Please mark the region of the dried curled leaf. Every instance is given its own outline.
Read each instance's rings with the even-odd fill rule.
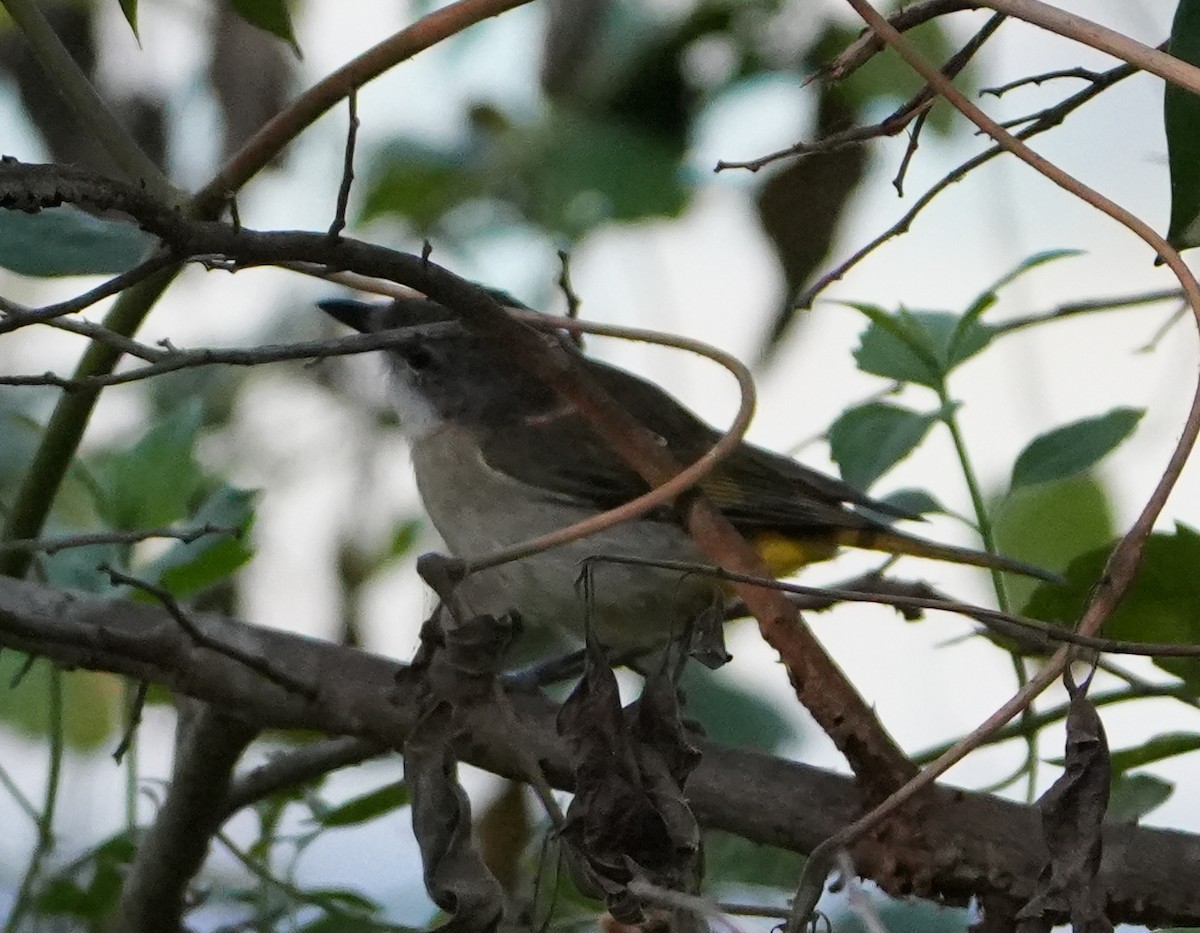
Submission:
[[[452,917],[439,929],[443,931],[492,931],[498,927],[504,915],[504,896],[500,884],[488,870],[472,838],[470,805],[465,793],[457,781],[456,764],[451,747],[456,732],[451,708],[446,703],[436,703],[419,721],[404,746],[405,780],[410,789],[414,832],[421,852],[426,888],[432,900]]]
[[[1087,682],[1077,687],[1068,669],[1063,678],[1071,698],[1066,724],[1065,772],[1039,800],[1044,835],[1050,857],[1031,899],[1019,913],[1020,930],[1049,929],[1054,917],[1068,914],[1075,933],[1111,933],[1112,925],[1104,914],[1106,895],[1097,878],[1102,856],[1102,826],[1108,803],[1111,777],[1109,749],[1101,718],[1087,696]]]
[[[575,762],[575,797],[567,813],[563,837],[568,846],[568,862],[577,885],[587,894],[604,899],[616,920],[635,924],[644,919],[640,904],[626,890],[633,879],[645,879],[656,886],[693,892],[699,881],[700,832],[681,790],[683,784],[698,762],[699,754],[688,741],[680,722],[674,685],[666,673],[670,663],[647,681],[642,698],[628,709],[622,710],[616,680],[599,644],[589,638],[587,666],[583,678],[560,710],[558,729],[573,747]]]

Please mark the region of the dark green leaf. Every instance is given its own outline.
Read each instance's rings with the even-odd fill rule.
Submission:
[[[1118,408],[1099,416],[1080,420],[1038,436],[1021,453],[1014,464],[1011,481],[1012,489],[1067,478],[1086,471],[1113,450],[1131,434],[1144,414],[1142,409]]]
[[[1164,96],[1164,121],[1167,141],[1171,191],[1171,208],[1167,240],[1179,249],[1200,245],[1200,96],[1167,81]],[[1171,30],[1168,48],[1170,54],[1192,65],[1200,65],[1200,0],[1179,0]]]
[[[708,670],[699,664],[689,664],[684,670],[681,683],[686,699],[686,714],[703,723],[708,736],[717,742],[771,752],[796,739],[797,733],[791,720],[781,714],[775,705],[752,693],[725,672]]]
[[[870,319],[871,323],[863,333],[854,354],[857,364],[862,371],[890,379],[922,385],[941,391],[946,377],[955,367],[984,349],[995,335],[995,329],[976,320],[965,324],[960,316],[945,312],[899,310],[893,314],[871,305],[850,304]]]
[[[364,823],[408,805],[409,801],[409,794],[406,784],[402,781],[398,781],[352,799],[323,813],[318,814],[314,813],[313,820],[327,828],[348,826]]]
[[[138,0],[120,0],[120,7],[136,39],[140,42],[140,37],[138,31],[137,17],[138,11]]]
[[[881,476],[906,457],[916,448],[938,416],[920,413],[895,405],[873,402],[846,410],[832,425],[828,434],[831,454],[845,480],[860,490],[867,490]]]
[[[193,399],[151,427],[130,450],[109,453],[100,457],[94,472],[98,486],[96,506],[99,516],[114,529],[127,530],[165,526],[186,515],[190,501],[197,493],[202,476],[192,453],[201,422],[201,406],[198,399]]]
[[[73,207],[60,207],[29,214],[12,210],[0,210],[0,265],[23,275],[43,277],[75,275],[109,275],[124,272],[136,265],[150,252],[157,240],[131,222],[99,219]]]
[[[488,170],[493,190],[520,210],[529,220],[577,239],[601,223],[678,215],[686,204],[688,194],[676,150],[652,134],[623,123],[559,108],[541,124],[508,132],[499,139]]]
[[[939,514],[948,514],[944,506],[931,494],[924,490],[912,488],[905,488],[891,493],[881,498],[882,502],[916,515]]]
[[[1062,571],[1079,555],[1100,547],[1111,540],[1116,532],[1111,503],[1105,489],[1093,476],[1084,474],[1070,479],[1011,490],[990,508],[997,545],[1001,553],[1053,571]],[[1038,584],[1033,580],[1013,575],[1005,582],[1013,606],[1023,606]]]
[[[1114,774],[1119,774],[1163,760],[1200,749],[1200,734],[1187,732],[1174,732],[1157,735],[1137,746],[1111,752],[1111,767]]]
[[[767,845],[761,845],[732,834],[719,831],[708,831],[704,837],[705,877],[710,884],[747,884],[792,891],[806,859],[797,853]]]
[[[179,541],[158,558],[135,572],[139,578],[162,585],[178,599],[191,596],[227,577],[249,560],[253,553],[248,540],[248,533],[252,522],[256,492],[223,486],[212,494],[194,514],[187,519],[184,525],[197,528],[207,526],[242,529],[242,535],[217,534],[205,535],[190,542]]]
[[[1129,592],[1105,625],[1104,635],[1114,639],[1172,644],[1200,644],[1200,575],[1195,571],[1200,565],[1200,533],[1178,522],[1174,533],[1155,533],[1147,540],[1140,571]],[[1046,621],[1073,624],[1103,571],[1111,549],[1108,545],[1083,555],[1071,562],[1066,571],[1067,585],[1042,584],[1036,590],[1023,612]],[[1180,678],[1194,691],[1200,691],[1200,661],[1189,658],[1158,658],[1153,662],[1160,668]]]
[[[294,51],[299,57],[300,51],[294,31],[287,0],[229,0],[234,10],[249,23],[274,35],[290,44]]]
[[[1113,780],[1105,819],[1107,823],[1134,825],[1170,798],[1176,788],[1173,783],[1153,775],[1142,773],[1117,775]]]
[[[411,222],[418,233],[428,232],[450,211],[461,204],[484,195],[485,185],[478,170],[462,152],[449,149],[438,149],[406,141],[392,144],[373,158],[367,171],[366,192],[358,220],[363,222],[388,214],[402,216]]]

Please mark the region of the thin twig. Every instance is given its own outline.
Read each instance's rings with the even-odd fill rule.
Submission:
[[[796,308],[809,309],[818,295],[833,283],[840,280],[853,268],[887,241],[908,231],[913,221],[938,195],[972,171],[1005,152],[1001,146],[995,145],[961,164],[929,188],[900,219],[819,279],[796,300]],[[1105,80],[1097,82],[1038,114],[1031,125],[1016,135],[1017,139],[1024,141],[1060,125],[1067,115],[1093,99],[1103,91],[1138,72],[1138,68],[1124,63],[1104,73]]]
[[[1012,636],[1012,628],[1022,629],[1021,636],[1027,640],[1029,632],[1037,632],[1048,643],[1059,642],[1111,654],[1153,657],[1200,657],[1200,645],[1188,644],[1137,642],[1103,638],[1078,632],[1053,624],[1003,611],[939,597],[927,597],[853,589],[808,586],[735,572],[718,567],[691,562],[615,554],[594,554],[582,561],[583,565],[602,563],[642,566],[675,571],[687,575],[701,575],[725,581],[749,584],[786,593],[828,601],[886,605],[897,609],[945,611],[969,617],[1003,635]]]
[[[176,263],[177,259],[168,253],[159,252],[133,268],[72,299],[35,309],[20,308],[6,299],[0,298],[0,335],[33,324],[44,324],[66,315],[77,313],[106,298],[111,297],[148,278],[155,273]]]
[[[1159,290],[1133,295],[1072,302],[1061,304],[1048,311],[1009,319],[992,325],[996,333],[1005,334],[1029,327],[1060,320],[1083,314],[1123,309],[1168,301],[1184,300],[1184,293],[1180,288]]]
[[[100,532],[50,538],[26,539],[0,542],[0,551],[20,551],[37,552],[52,555],[62,550],[108,544],[121,545],[133,544],[152,539],[174,539],[187,544],[209,535],[223,535],[239,537],[245,532],[241,527],[223,526],[209,523],[199,527],[178,529],[166,528],[119,532]]]
[[[294,676],[289,672],[278,669],[267,658],[249,653],[236,646],[225,643],[206,634],[182,608],[172,594],[164,588],[121,571],[107,564],[102,564],[99,569],[115,583],[124,584],[153,596],[171,616],[196,645],[211,650],[234,660],[283,688],[311,700],[317,695],[317,687]]]
[[[354,158],[357,133],[360,123],[357,113],[357,89],[352,89],[347,96],[349,117],[345,149],[343,173],[336,204],[335,217],[329,229],[330,239],[336,239],[346,225],[346,215],[349,198],[354,178]]]
[[[1054,70],[1017,79],[1002,85],[984,88],[979,91],[980,95],[991,95],[999,98],[1013,90],[1030,85],[1039,86],[1048,81],[1069,78],[1086,80],[1092,82],[1098,80],[1103,73],[1081,67]]]
[[[138,683],[130,705],[124,733],[113,753],[114,762],[120,764],[128,750],[132,747],[137,729],[141,724],[142,716],[150,685],[145,680]]]

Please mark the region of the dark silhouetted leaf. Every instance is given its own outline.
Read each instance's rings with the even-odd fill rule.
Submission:
[[[119,0],[121,10],[135,37],[140,41],[138,30],[137,16],[138,12],[138,0]]]
[[[1167,141],[1171,191],[1171,209],[1167,240],[1179,249],[1200,245],[1200,96],[1167,81],[1164,94],[1164,121]],[[1179,0],[1172,26],[1168,48],[1170,54],[1192,65],[1200,65],[1200,2],[1196,0]]]
[[[880,402],[873,402],[846,410],[832,425],[828,434],[831,454],[845,480],[858,489],[867,490],[876,480],[913,451],[938,419],[937,415],[922,414],[903,407]]]
[[[817,152],[786,163],[772,172],[758,191],[756,202],[760,223],[776,254],[784,274],[786,291],[780,308],[771,324],[763,354],[767,357],[788,331],[798,311],[795,299],[801,288],[809,282],[828,255],[833,238],[846,211],[845,207],[864,177],[867,158],[866,146],[850,146],[826,152]],[[821,88],[818,106],[818,131],[821,135],[853,122],[855,114],[842,103],[843,94],[840,86],[826,85]]]
[[[1077,421],[1038,436],[1021,453],[1014,464],[1011,481],[1012,488],[1017,489],[1024,486],[1064,479],[1086,471],[1117,447],[1133,432],[1144,413],[1143,409],[1117,408],[1102,415]]]
[[[288,43],[296,54],[300,56],[300,49],[296,39],[287,0],[229,0],[235,11],[249,23],[272,34]]]

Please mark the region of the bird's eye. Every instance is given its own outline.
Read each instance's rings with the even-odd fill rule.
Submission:
[[[423,370],[428,368],[434,364],[434,358],[428,349],[420,345],[416,345],[405,349],[404,356],[406,363],[415,370]]]

